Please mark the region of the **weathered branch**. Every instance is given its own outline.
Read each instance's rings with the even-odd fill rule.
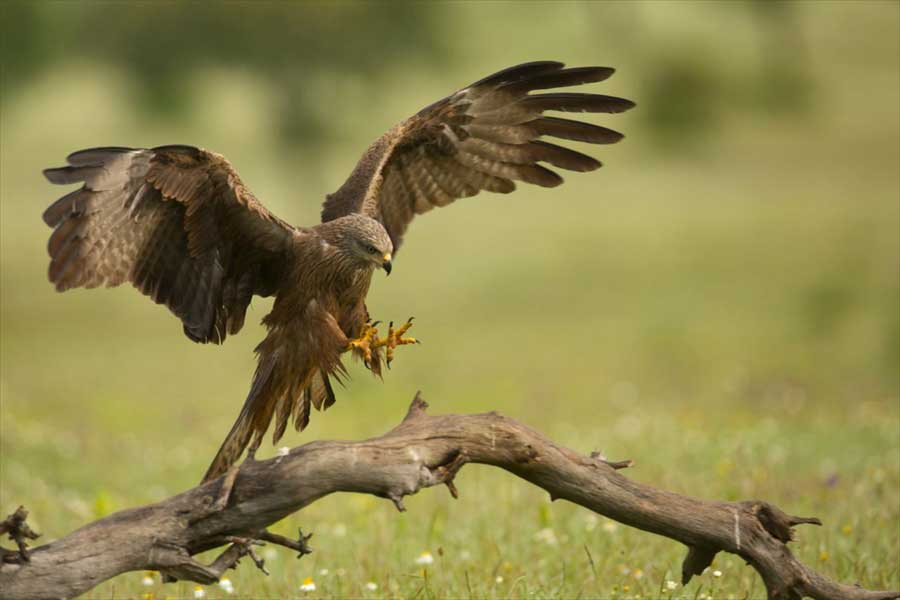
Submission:
[[[121,511],[30,552],[30,560],[0,565],[0,599],[73,597],[122,572],[159,569],[167,580],[182,579],[211,583],[249,554],[261,569],[265,567],[252,551],[257,540],[284,545],[304,554],[310,551],[302,532],[296,541],[264,531],[266,527],[333,492],[360,492],[390,499],[402,511],[402,498],[430,486],[445,484],[455,497],[454,476],[465,463],[493,464],[547,490],[553,499],[565,499],[623,523],[679,541],[689,548],[683,567],[684,583],[709,565],[719,550],[740,555],[761,575],[771,599],[785,600],[799,598],[866,600],[900,598],[899,591],[873,591],[837,583],[797,561],[788,548],[795,524],[820,523],[817,519],[790,516],[765,501],[729,502],[700,500],[631,481],[617,471],[631,462],[610,462],[598,455],[586,456],[556,444],[530,428],[498,414],[428,416],[426,405],[417,395],[402,423],[381,437],[357,442],[315,441],[293,449],[286,455],[263,461],[245,462],[233,478],[227,475],[153,505]],[[227,544],[226,550],[209,566],[192,559],[196,553]]]
[[[32,530],[26,522],[28,512],[23,506],[19,506],[16,511],[8,516],[4,521],[0,522],[0,537],[7,534],[10,540],[14,541],[17,547],[17,551],[9,551],[0,547],[0,563],[9,562],[26,562],[30,560],[30,554],[26,540],[29,539],[33,540],[39,538],[40,534]]]

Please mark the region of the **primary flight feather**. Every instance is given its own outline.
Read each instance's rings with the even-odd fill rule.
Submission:
[[[476,82],[431,105],[391,129],[369,147],[345,183],[324,201],[321,224],[306,228],[292,226],[269,212],[245,186],[224,156],[191,146],[165,146],[149,149],[112,147],[83,150],[68,156],[68,166],[43,171],[56,184],[83,183],[82,187],[60,198],[43,213],[44,221],[54,229],[49,241],[49,278],[60,292],[75,287],[117,286],[127,281],[156,302],[166,305],[182,322],[185,334],[193,341],[218,344],[241,329],[252,296],[276,296],[272,310],[263,320],[268,335],[257,347],[258,365],[242,410],[203,480],[223,475],[249,445],[254,453],[274,418],[276,443],[290,421],[300,431],[308,424],[311,407],[326,409],[335,401],[331,381],[345,374],[340,355],[351,350],[377,375],[397,346],[416,341],[405,336],[409,322],[380,339],[364,305],[371,278],[377,267],[390,272],[393,257],[413,216],[482,191],[512,193],[516,180],[547,187],[559,185],[563,178],[543,164],[572,171],[592,171],[601,165],[594,158],[541,139],[549,137],[599,144],[618,142],[621,133],[585,122],[543,115],[545,111],[619,113],[635,106],[630,100],[597,94],[533,91],[605,81],[614,71],[605,67],[565,68],[561,62],[541,61],[507,68]]]

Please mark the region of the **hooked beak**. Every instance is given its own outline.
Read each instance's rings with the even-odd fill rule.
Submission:
[[[384,255],[383,259],[382,268],[386,271],[387,275],[390,275],[392,268],[392,258],[390,253]]]

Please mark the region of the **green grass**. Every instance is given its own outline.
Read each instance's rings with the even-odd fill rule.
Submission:
[[[823,528],[803,528],[793,549],[804,561],[841,580],[878,588],[900,587],[900,316],[900,208],[896,31],[870,35],[866,52],[850,52],[831,44],[841,29],[814,12],[807,23],[818,104],[804,116],[724,114],[717,135],[683,152],[658,153],[636,111],[602,121],[629,133],[624,143],[595,152],[607,166],[593,175],[569,175],[563,188],[479,196],[417,220],[388,280],[376,277],[369,305],[375,318],[400,320],[414,314],[423,346],[404,348],[382,384],[357,365],[336,406],[284,442],[376,436],[397,423],[418,388],[438,413],[501,410],[577,450],[636,460],[628,477],[702,498],[771,500],[789,512],[823,518]],[[167,497],[196,483],[239,409],[254,366],[252,356],[270,300],[255,300],[244,331],[221,348],[190,345],[174,318],[129,288],[55,293],[45,279],[47,233],[38,215],[61,191],[46,184],[38,172],[80,147],[105,144],[197,143],[228,155],[251,188],[279,215],[294,223],[314,223],[320,197],[337,187],[367,143],[397,120],[480,72],[463,55],[451,74],[408,66],[392,75],[394,89],[410,89],[362,105],[351,95],[334,99],[335,137],[315,154],[279,154],[268,141],[276,137],[262,111],[274,91],[239,92],[219,70],[198,75],[196,113],[178,122],[149,121],[134,115],[126,75],[78,62],[49,74],[3,110],[0,265],[1,511],[24,503],[47,541],[113,511]],[[299,561],[280,549],[267,550],[268,579],[247,563],[229,576],[239,597],[494,598],[765,597],[759,578],[735,556],[719,555],[711,573],[671,592],[661,591],[666,580],[677,580],[684,547],[586,513],[497,470],[468,465],[458,479],[459,501],[437,488],[405,500],[409,512],[398,514],[389,501],[354,495],[331,496],[284,520],[276,532],[314,531],[314,554]],[[142,586],[139,572],[99,585],[88,598],[191,597],[192,584]],[[606,89],[632,97],[636,76],[623,67]],[[576,44],[570,62],[596,62],[597,48]],[[548,52],[535,41],[521,52],[544,57]],[[306,595],[297,586],[311,576],[317,591]],[[427,568],[414,562],[426,550],[436,559]],[[495,51],[488,68],[511,61]],[[207,598],[226,596],[211,585]]]

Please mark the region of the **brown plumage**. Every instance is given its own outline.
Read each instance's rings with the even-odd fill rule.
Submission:
[[[44,212],[44,220],[54,230],[47,245],[51,260],[48,276],[60,292],[75,287],[115,286],[127,281],[178,316],[189,339],[218,344],[241,329],[252,296],[276,296],[272,312],[262,320],[269,333],[257,347],[258,365],[244,407],[204,478],[222,475],[248,445],[256,449],[274,417],[276,443],[290,420],[299,431],[307,425],[311,406],[325,410],[335,401],[330,379],[344,375],[341,356],[364,331],[368,318],[365,299],[374,269],[387,269],[413,216],[485,190],[507,194],[515,189],[514,179],[550,188],[563,182],[560,175],[539,163],[575,171],[594,171],[601,163],[586,155],[539,139],[549,137],[599,144],[618,142],[622,134],[596,125],[544,115],[544,111],[618,113],[635,106],[629,100],[594,94],[530,92],[606,80],[614,71],[606,67],[566,68],[561,63],[545,61],[523,64],[495,73],[429,106],[384,134],[368,149],[346,182],[323,203],[322,223],[310,228],[293,227],[272,214],[246,189],[230,164],[220,155],[190,146],[165,146],[152,149],[96,148],[70,154],[67,166],[44,171],[50,182],[61,184],[83,182],[83,186],[56,201]],[[382,356],[376,351],[366,365],[378,374]]]

